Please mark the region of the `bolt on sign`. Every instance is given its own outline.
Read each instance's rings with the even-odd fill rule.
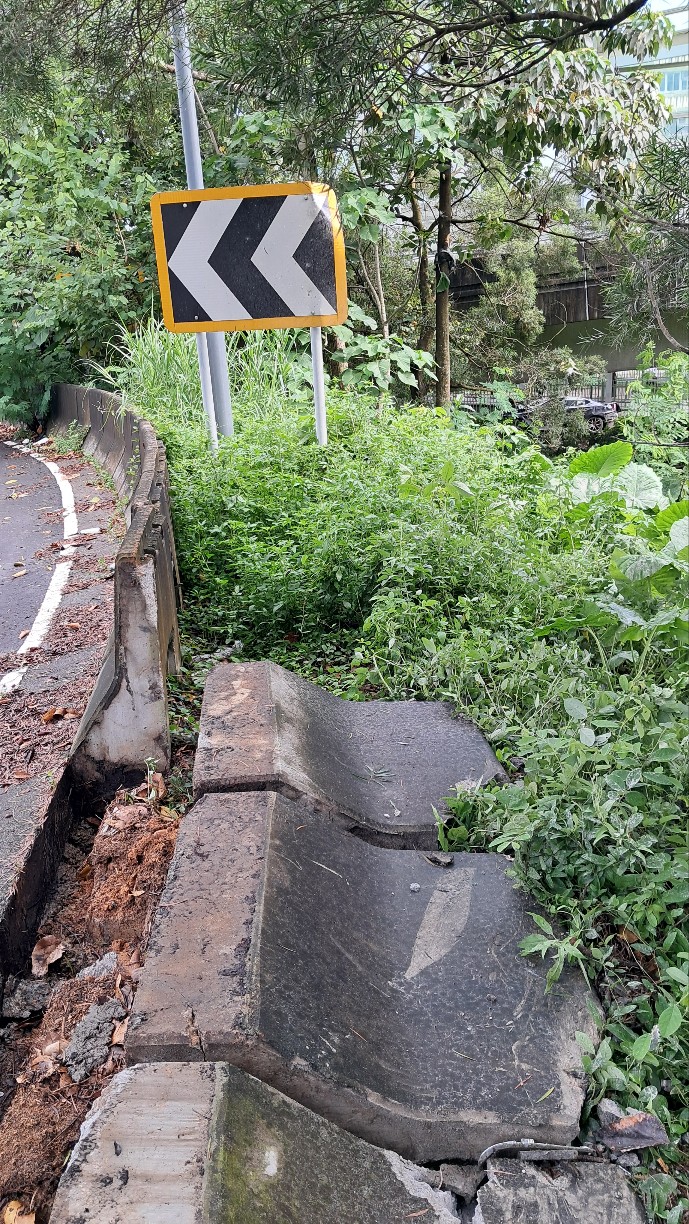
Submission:
[[[327,186],[307,182],[274,185],[163,192],[152,197],[151,208],[164,322],[171,332],[226,331],[333,325],[343,322],[348,314],[344,239],[334,194]]]

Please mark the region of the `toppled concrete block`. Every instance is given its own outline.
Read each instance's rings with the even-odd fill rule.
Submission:
[[[433,811],[456,784],[467,788],[506,777],[482,734],[470,721],[455,716],[449,702],[351,702],[338,697],[270,662],[218,665],[206,681],[194,772],[195,796],[213,792],[271,789],[293,798],[305,797],[368,839],[396,847],[415,846],[437,851],[437,829]]]
[[[575,1030],[593,1033],[583,976],[569,969],[549,994],[545,993],[546,964],[521,957],[518,943],[533,927],[534,902],[515,889],[505,873],[509,863],[498,855],[456,854],[451,867],[439,867],[417,851],[383,849],[354,836],[308,805],[266,791],[204,796],[182,822],[168,882],[157,914],[127,1036],[128,1060],[228,1060],[361,1137],[420,1162],[474,1158],[489,1145],[518,1135],[549,1143],[567,1143],[577,1134],[585,1084]]]
[[[368,1145],[235,1068],[216,1064],[162,1064],[136,1067],[118,1074],[92,1109],[60,1183],[50,1224],[119,1224],[123,1221],[150,1224],[280,1224],[293,1220],[321,1224],[399,1224],[400,1220],[421,1218],[425,1224],[458,1224],[452,1194],[431,1187],[424,1179],[425,1171],[392,1153]]]
[[[93,1004],[80,1022],[75,1026],[64,1056],[64,1060],[73,1081],[77,1083],[84,1079],[96,1068],[104,1063],[108,1055],[114,1022],[124,1017],[125,1012],[118,1000],[110,999],[101,1004]]]
[[[488,1181],[478,1190],[478,1204],[470,1224],[547,1224],[624,1224],[646,1224],[646,1215],[623,1172],[613,1166],[605,1164],[579,1163],[543,1168],[508,1159],[495,1159],[488,1162]]]

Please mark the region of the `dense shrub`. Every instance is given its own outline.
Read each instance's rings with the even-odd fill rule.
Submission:
[[[130,325],[150,309],[155,282],[147,202],[153,190],[149,175],[139,167],[127,145],[89,114],[88,105],[65,89],[39,123],[27,119],[21,134],[8,144],[0,142],[0,417],[30,422],[45,413],[52,382],[83,376],[85,358],[102,355],[121,323]]]

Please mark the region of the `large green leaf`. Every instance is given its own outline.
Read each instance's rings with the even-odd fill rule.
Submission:
[[[614,486],[622,495],[629,509],[640,509],[665,508],[668,504],[668,500],[663,493],[660,477],[648,465],[633,463],[628,463],[615,479]]]
[[[617,568],[628,581],[638,581],[652,576],[665,566],[667,559],[660,553],[646,552],[642,553],[630,554],[614,557]]]
[[[689,547],[689,515],[675,521],[670,528],[670,540],[674,546],[678,554]]]
[[[689,500],[685,500],[674,502],[658,513],[655,518],[655,525],[661,530],[665,531],[670,529],[673,523],[684,518],[689,515]]]
[[[580,454],[571,462],[568,469],[570,477],[580,473],[588,473],[601,478],[617,474],[631,461],[633,454],[633,446],[627,441],[617,441],[607,445],[591,448],[587,451]]]

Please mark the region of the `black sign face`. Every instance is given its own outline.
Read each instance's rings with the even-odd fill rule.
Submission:
[[[232,330],[322,325],[343,322],[347,308],[344,241],[333,192],[317,184],[288,184],[278,186],[161,193],[151,200],[164,321],[170,331]]]

